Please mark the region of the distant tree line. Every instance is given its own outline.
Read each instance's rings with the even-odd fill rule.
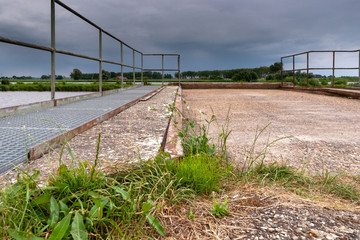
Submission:
[[[32,79],[32,77],[30,76],[15,76],[15,75],[11,77],[2,76],[1,79]]]
[[[255,81],[260,78],[265,78],[270,75],[280,74],[281,68],[281,63],[277,62],[268,67],[264,66],[256,68],[243,68],[227,70],[217,70],[195,71],[185,71],[181,73],[181,78],[192,79],[196,78],[205,79],[231,79],[234,81],[248,81],[246,82]]]
[[[81,79],[86,80],[98,80],[99,78],[99,73],[83,73],[78,69],[74,69],[70,76],[72,79],[77,80]],[[121,72],[111,72],[104,70],[102,70],[102,79],[105,80],[109,80],[114,79],[114,80],[119,76],[121,76]],[[143,73],[143,77],[149,79],[161,79],[162,77],[162,73],[149,71],[144,71]],[[124,78],[131,79],[133,78],[133,72],[124,72],[123,75]],[[167,79],[172,79],[173,77],[172,75],[167,73],[168,74],[164,74],[164,78]],[[140,77],[141,79],[141,72],[135,72],[135,78],[139,79]]]
[[[47,79],[51,79],[51,75],[43,75],[42,74],[41,79],[45,79],[43,80]],[[64,76],[60,75],[55,75],[55,77],[57,80],[61,80],[65,78]]]

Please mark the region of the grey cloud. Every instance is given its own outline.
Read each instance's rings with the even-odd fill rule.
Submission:
[[[359,48],[358,42],[359,34],[358,29],[360,1],[354,0],[301,0],[226,0],[222,1],[214,0],[134,0],[130,1],[106,0],[99,1],[91,0],[62,0],[67,4],[88,18],[134,47],[144,52],[176,52],[181,54],[183,70],[220,69],[268,65],[280,60],[281,56],[303,51],[323,49],[354,49]],[[49,44],[49,4],[47,0],[30,1],[22,0],[0,0],[0,31],[2,36]],[[57,47],[77,51],[91,55],[97,55],[97,31],[61,10],[57,7]],[[119,50],[116,44],[103,47],[106,54],[110,58],[117,58]]]

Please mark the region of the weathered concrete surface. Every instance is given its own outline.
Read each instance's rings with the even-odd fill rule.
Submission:
[[[182,120],[183,116],[182,113],[183,109],[182,94],[182,89],[180,85],[177,90],[174,101],[174,106],[173,104],[174,109],[172,111],[172,116],[169,120],[169,122],[165,137],[164,138],[164,144],[163,148],[164,152],[168,153],[170,154],[172,158],[178,158],[182,157],[184,153],[182,145],[181,140],[178,135],[180,129],[181,131],[182,127]]]
[[[228,140],[229,149],[232,156],[239,163],[243,162],[244,148],[249,149],[253,142],[256,131],[270,124],[256,143],[257,151],[261,150],[267,142],[283,137],[292,136],[291,138],[282,140],[268,148],[266,161],[279,161],[286,160],[292,165],[297,167],[305,165],[308,170],[320,172],[326,169],[333,171],[338,171],[342,170],[356,174],[360,173],[360,100],[290,91],[276,90],[237,90],[233,89],[191,90],[184,89],[182,94],[190,107],[190,114],[198,118],[210,117],[212,107],[220,124],[224,123],[228,109],[230,108],[230,124],[229,128],[233,131]],[[214,126],[211,130],[212,137],[216,137],[219,131]],[[200,114],[199,110],[207,113],[207,115]]]
[[[254,82],[250,82],[252,83],[246,82],[190,82],[186,83],[181,83],[182,88],[185,89],[277,89],[281,87],[281,83],[276,83]],[[178,83],[169,83],[169,85],[178,85]]]

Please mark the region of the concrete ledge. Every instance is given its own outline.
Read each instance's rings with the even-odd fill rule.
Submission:
[[[52,107],[59,106],[70,103],[97,97],[99,97],[102,95],[98,92],[93,92],[95,93],[91,93],[83,95],[64,98],[33,103],[15,106],[4,108],[0,108],[0,118],[13,115],[30,112],[36,111]],[[122,91],[131,89],[136,88],[141,86],[143,85],[138,85],[134,86],[122,89],[115,89],[106,91],[102,91],[104,96]]]
[[[180,83],[182,88],[185,89],[277,89],[281,88],[281,83],[274,83],[254,82],[250,82],[252,83],[246,82],[203,82],[201,83],[198,82],[194,83]],[[178,85],[178,83],[169,83],[169,85]]]
[[[130,107],[134,105],[142,99],[156,94],[164,88],[159,89],[161,90],[157,89],[147,94],[128,103],[117,108],[98,117],[80,126],[70,130],[61,135],[60,135],[49,140],[39,144],[29,149],[28,158],[30,160],[34,160],[40,157],[48,152],[52,149],[60,145],[69,140],[75,136],[104,121],[114,116]]]
[[[360,99],[360,90],[352,88],[353,89],[335,88],[313,87],[296,87],[284,86],[280,89],[294,91],[300,91],[304,92],[321,94],[335,96],[339,96],[356,99]]]
[[[178,129],[182,129],[182,89],[180,85],[175,96],[174,103],[175,108],[173,112],[172,113],[172,117],[169,119],[168,126],[164,135],[164,136],[161,149],[165,152],[170,154],[172,159],[177,158],[181,158],[184,154],[182,144],[180,137],[178,137]]]

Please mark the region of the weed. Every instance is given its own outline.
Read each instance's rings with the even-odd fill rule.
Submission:
[[[195,220],[195,216],[192,211],[191,208],[190,208],[188,212],[188,216],[190,219],[190,220],[194,221]]]
[[[225,203],[218,203],[214,198],[213,201],[213,205],[211,209],[210,208],[210,213],[211,213],[217,217],[220,218],[224,217],[222,216],[230,215],[230,211],[228,210],[227,209],[228,202],[227,201],[227,197],[225,197],[224,202]]]
[[[222,178],[225,173],[224,169],[221,165],[219,160],[210,156],[203,154],[199,155],[191,155],[187,156],[180,160],[176,161],[167,161],[167,166],[172,173],[179,179],[182,186],[193,189],[196,193],[201,194],[208,194],[213,191],[217,191],[220,189],[220,185]]]

